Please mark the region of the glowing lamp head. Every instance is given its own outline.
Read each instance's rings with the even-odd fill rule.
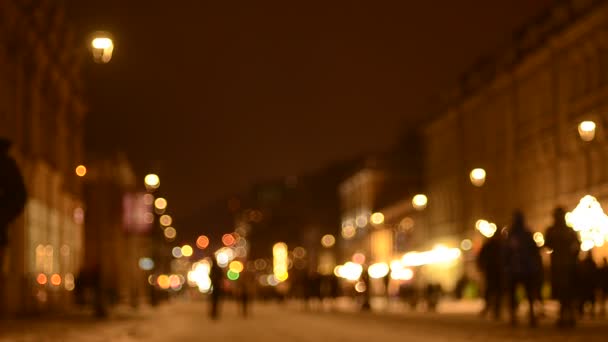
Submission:
[[[160,185],[160,180],[157,174],[149,174],[145,176],[144,181],[145,185],[148,190],[153,190],[157,189]]]
[[[383,223],[385,218],[383,214],[384,213],[378,212],[372,214],[370,219],[371,219],[372,224],[377,225],[379,225]]]
[[[581,139],[586,142],[589,142],[593,140],[595,136],[596,124],[592,121],[582,121],[578,126],[578,132]]]
[[[86,175],[87,171],[86,167],[84,165],[80,165],[76,167],[75,171],[76,175],[80,177],[84,177]]]
[[[425,209],[428,203],[428,199],[426,195],[422,194],[416,194],[412,199],[412,204],[415,210],[421,210]]]
[[[94,61],[97,63],[103,64],[107,63],[111,60],[114,47],[113,40],[107,32],[100,32],[102,31],[93,33],[91,38],[90,47],[93,57]]]
[[[486,180],[486,171],[482,168],[474,168],[470,173],[470,180],[473,185],[477,187],[480,187],[484,185]]]

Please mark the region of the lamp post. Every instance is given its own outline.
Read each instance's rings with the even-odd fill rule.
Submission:
[[[586,183],[586,188],[589,193],[591,189],[591,142],[595,139],[596,126],[595,122],[591,121],[581,121],[578,126],[578,130],[579,136],[583,142],[585,151],[585,161]]]
[[[114,44],[113,40],[111,36],[108,32],[102,31],[96,31],[91,35],[89,48],[93,56],[94,61],[100,64],[104,64],[108,63],[111,59],[114,48]]]

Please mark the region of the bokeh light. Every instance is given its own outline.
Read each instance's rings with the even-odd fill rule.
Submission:
[[[193,252],[193,248],[189,245],[183,245],[181,248],[181,252],[182,256],[187,257],[188,257],[192,256]]]
[[[183,256],[181,248],[176,246],[172,249],[172,253],[173,257],[177,258],[181,258]]]
[[[385,263],[375,263],[377,264],[373,264],[368,267],[368,274],[371,278],[376,279],[382,278],[389,274],[389,266]]]
[[[236,260],[229,263],[229,269],[233,271],[233,272],[240,273],[244,270],[244,266],[242,262]]]
[[[472,249],[473,244],[471,240],[469,239],[465,239],[461,241],[460,248],[464,251],[468,251]]]
[[[415,210],[422,210],[426,208],[428,204],[428,199],[426,195],[422,194],[416,194],[412,199],[412,204]]]
[[[230,268],[227,272],[227,278],[230,280],[234,281],[239,279],[239,273],[234,271],[231,269]]]
[[[171,285],[170,281],[169,276],[165,275],[166,274],[162,274],[158,276],[157,281],[158,286],[162,289],[168,289]]]
[[[166,227],[171,225],[173,221],[171,216],[165,214],[160,217],[159,221],[161,225]]]
[[[235,242],[236,241],[233,235],[231,234],[224,234],[222,237],[222,243],[226,246],[228,247],[233,245]]]
[[[175,239],[177,233],[174,227],[168,227],[164,229],[164,234],[165,238],[169,239],[170,240]]]
[[[197,238],[196,244],[199,249],[204,249],[208,247],[209,243],[209,239],[207,236],[203,235],[202,235]]]
[[[47,284],[47,276],[45,274],[41,273],[37,276],[36,280],[38,284],[43,285]]]
[[[149,174],[145,176],[144,181],[145,185],[148,190],[152,190],[157,189],[160,185],[160,181],[159,177],[155,174]]]
[[[302,247],[296,247],[295,249],[294,247],[293,253],[294,257],[299,258],[304,258],[306,255],[306,250]]]
[[[147,271],[149,271],[153,269],[155,265],[153,260],[151,258],[147,257],[143,257],[139,259],[138,264],[140,269]]]
[[[477,187],[480,187],[484,185],[486,180],[486,171],[482,168],[474,168],[470,173],[470,180],[473,185]]]
[[[329,234],[322,236],[321,242],[322,246],[326,248],[329,248],[335,245],[335,238],[333,235]]]
[[[76,175],[80,177],[84,177],[85,176],[87,172],[87,168],[83,165],[78,165],[75,170]]]
[[[372,214],[370,219],[371,219],[372,224],[377,225],[379,225],[383,223],[385,219],[384,214],[380,212],[377,212]]]

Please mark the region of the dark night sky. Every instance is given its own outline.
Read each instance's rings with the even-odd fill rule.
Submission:
[[[181,1],[69,0],[70,17],[80,34],[96,29],[105,29],[114,33],[116,45],[114,57],[109,65],[87,65],[86,76],[89,83],[90,125],[89,142],[94,147],[120,147],[126,151],[140,174],[150,169],[159,172],[164,190],[174,213],[185,216],[204,203],[260,180],[298,174],[315,169],[329,162],[388,147],[406,127],[424,120],[429,98],[448,86],[481,55],[495,52],[509,40],[511,33],[548,7],[550,0],[314,1]]]

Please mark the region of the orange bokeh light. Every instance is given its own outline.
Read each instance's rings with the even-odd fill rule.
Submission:
[[[235,243],[235,239],[233,235],[231,234],[224,234],[222,237],[222,243],[226,246],[231,246]]]
[[[37,283],[41,285],[45,285],[47,282],[47,276],[44,274],[40,273],[37,277],[36,279]]]
[[[196,241],[196,244],[198,248],[203,249],[207,248],[209,244],[209,240],[207,236],[203,235],[202,235],[198,237]]]
[[[52,285],[57,286],[59,286],[60,285],[62,280],[60,275],[58,274],[53,274],[50,280]]]
[[[87,171],[86,167],[84,165],[80,165],[76,167],[75,171],[78,177],[84,177],[86,175]]]

